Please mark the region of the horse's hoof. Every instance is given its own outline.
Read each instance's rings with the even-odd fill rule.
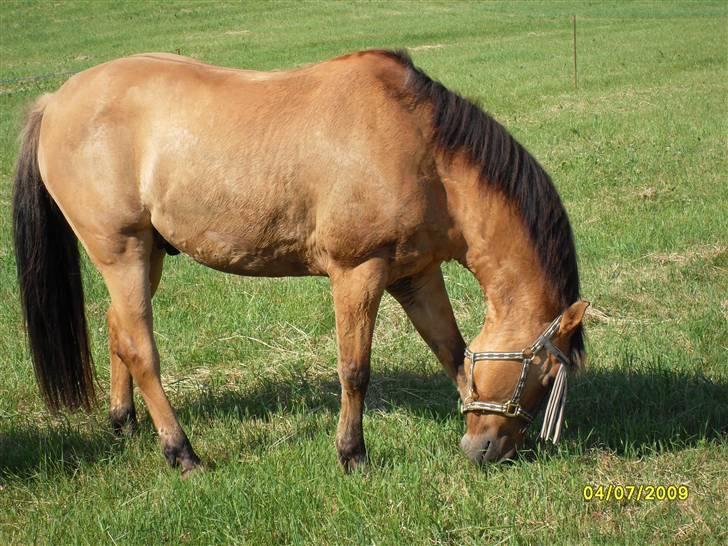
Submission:
[[[186,466],[184,464],[180,465],[181,467],[181,478],[184,480],[191,479],[189,478],[203,474],[206,470],[206,466],[199,461],[196,463],[190,464]]]
[[[355,472],[364,472],[368,466],[368,458],[366,452],[363,453],[348,455],[339,454],[339,461],[345,473],[348,474]]]
[[[113,432],[118,437],[131,437],[136,432],[138,425],[135,408],[123,409],[110,410],[109,417]]]
[[[169,445],[163,448],[164,455],[169,465],[173,467],[179,467],[183,475],[202,465],[201,461],[194,451],[187,437],[183,435],[179,441],[172,445]]]

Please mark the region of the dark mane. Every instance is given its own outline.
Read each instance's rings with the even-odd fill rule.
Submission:
[[[548,174],[535,159],[505,128],[473,102],[448,89],[416,67],[406,50],[382,52],[387,56],[396,60],[408,69],[406,88],[417,103],[428,101],[433,109],[433,127],[437,146],[448,155],[463,151],[474,167],[479,168],[481,182],[501,191],[518,209],[532,241],[544,271],[555,292],[562,311],[580,298],[579,279],[576,255],[572,232],[566,211]],[[574,333],[571,340],[572,359],[577,366],[581,361],[584,349],[583,332],[581,326]]]

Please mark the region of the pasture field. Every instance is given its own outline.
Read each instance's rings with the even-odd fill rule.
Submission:
[[[154,543],[437,544],[534,543],[716,543],[728,541],[728,367],[728,163],[728,6],[725,2],[525,3],[426,2],[344,3],[13,2],[0,3],[0,543],[150,544]],[[22,110],[36,95],[57,89],[68,73],[138,51],[176,51],[216,64],[269,70],[293,67],[366,47],[409,47],[416,63],[449,87],[478,100],[538,158],[553,177],[570,214],[579,252],[583,295],[594,303],[587,322],[589,369],[572,379],[564,442],[552,450],[532,442],[514,463],[479,469],[469,464],[457,445],[464,426],[457,409],[455,391],[394,300],[384,297],[377,325],[365,428],[371,462],[368,472],[346,476],[339,469],[333,444],[338,408],[333,311],[327,279],[255,279],[227,276],[201,267],[183,256],[169,258],[153,309],[165,385],[185,429],[209,470],[185,481],[165,465],[150,421],[139,399],[140,431],[132,438],[115,439],[106,421],[108,381],[105,289],[95,269],[85,265],[87,312],[102,392],[99,407],[90,413],[49,417],[37,392],[21,325],[10,231],[11,186]],[[454,263],[445,265],[447,285],[465,339],[475,336],[486,312],[476,279]],[[687,485],[687,501],[583,500],[583,487],[601,485]],[[579,89],[573,89],[571,14],[577,14]]]

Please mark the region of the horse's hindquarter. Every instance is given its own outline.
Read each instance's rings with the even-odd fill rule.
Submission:
[[[422,165],[426,162],[426,145],[411,116],[377,86],[374,75],[356,60],[325,63],[297,71],[276,73],[239,72],[171,59],[137,57],[106,64],[106,106],[96,108],[94,142],[81,147],[89,159],[106,154],[126,156],[119,164],[134,165],[130,171],[118,166],[106,180],[89,181],[116,196],[115,207],[128,207],[130,217],[139,214],[139,223],[150,222],[168,242],[208,266],[238,274],[269,275],[326,274],[331,261],[355,263],[373,254],[384,254],[391,260],[416,268],[436,255],[435,241],[448,230],[443,197]]]

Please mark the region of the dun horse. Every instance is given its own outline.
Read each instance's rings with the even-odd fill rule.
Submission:
[[[108,313],[111,368],[110,418],[116,430],[136,422],[132,385],[137,384],[156,427],[166,459],[185,473],[201,464],[163,391],[152,325],[152,298],[160,282],[165,254],[183,252],[202,264],[229,273],[256,276],[326,275],[330,278],[335,309],[342,408],[335,440],[340,462],[347,471],[366,462],[362,409],[370,375],[370,350],[378,305],[385,289],[397,300],[460,391],[467,430],[460,445],[475,463],[511,457],[547,393],[551,392],[544,435],[558,437],[563,411],[566,367],[578,365],[583,355],[582,320],[587,303],[580,301],[576,255],[567,215],[547,173],[505,129],[475,105],[422,73],[404,52],[377,50],[352,54],[301,69],[271,73],[215,67],[187,58],[164,54],[144,54],[112,61],[72,76],[57,92],[40,97],[31,111],[23,134],[14,191],[14,234],[21,298],[37,380],[50,409],[88,407],[94,401],[94,382],[87,334],[77,245],[80,241],[108,287],[111,303]],[[442,277],[441,262],[456,259],[477,277],[489,305],[485,325],[467,349],[458,329]]]

